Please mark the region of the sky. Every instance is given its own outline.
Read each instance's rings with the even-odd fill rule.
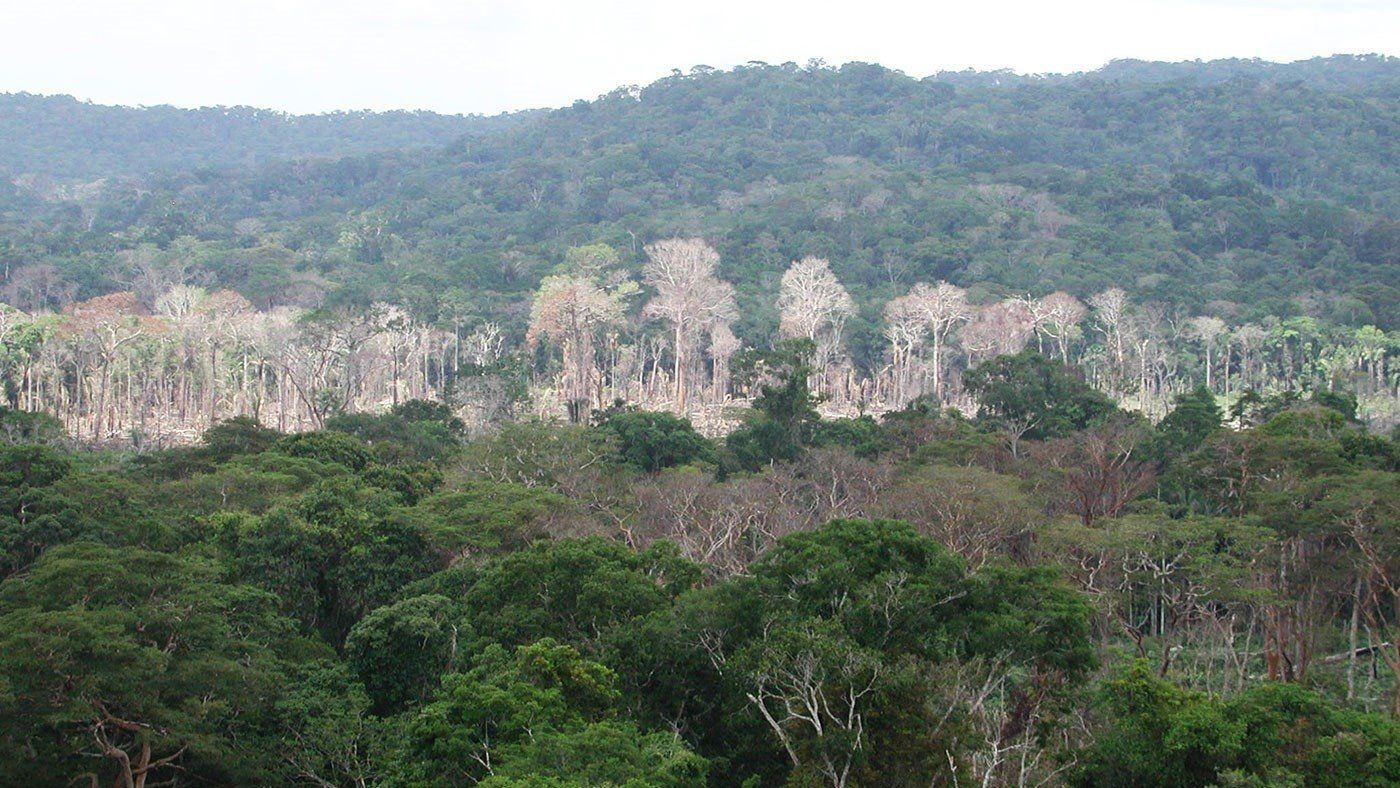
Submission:
[[[560,106],[701,65],[723,69],[747,62],[871,61],[920,77],[942,70],[1010,68],[1023,74],[1091,70],[1113,59],[1181,60],[1244,57],[1287,61],[1340,53],[1394,53],[1400,37],[1400,0],[904,0],[802,0],[518,0],[514,3],[466,0],[0,0],[0,92],[67,94],[104,104],[197,106],[250,105],[301,113],[349,109],[428,109],[442,112],[491,114],[527,108]]]

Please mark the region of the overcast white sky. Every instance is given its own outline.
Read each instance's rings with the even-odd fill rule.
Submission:
[[[749,61],[872,61],[921,77],[940,70],[1011,68],[1021,72],[1086,71],[1117,57],[1175,60],[1240,56],[1286,61],[1337,53],[1394,53],[1400,37],[1400,0],[914,0],[778,1],[752,0],[372,0],[0,0],[0,91],[66,93],[102,103],[192,106],[246,104],[302,112],[358,108],[490,113],[531,107],[558,106],[701,64],[722,68]]]

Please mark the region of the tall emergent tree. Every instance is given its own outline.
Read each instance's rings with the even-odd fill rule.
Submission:
[[[691,360],[690,350],[711,326],[731,323],[737,316],[733,286],[716,278],[719,254],[701,239],[684,239],[676,238],[659,241],[644,248],[649,259],[643,269],[644,282],[656,290],[656,295],[645,307],[647,315],[665,320],[672,327],[674,364],[674,407],[679,412],[685,412],[688,386],[687,370]]]
[[[578,423],[586,417],[590,404],[601,405],[597,396],[595,347],[601,331],[624,321],[627,299],[638,291],[635,283],[627,279],[609,283],[604,281],[606,267],[616,262],[616,252],[604,245],[571,249],[566,256],[567,273],[545,277],[532,303],[530,327],[526,339],[533,344],[545,339],[559,346],[563,356],[563,390],[571,420]]]

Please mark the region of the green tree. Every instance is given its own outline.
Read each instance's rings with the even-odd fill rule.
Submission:
[[[280,507],[259,518],[227,517],[217,529],[217,538],[238,575],[277,594],[285,612],[338,648],[353,624],[371,610],[391,600],[403,585],[428,575],[439,565],[420,525],[407,518],[395,516],[382,491],[357,486],[344,478],[321,483],[292,503]]]
[[[596,538],[546,541],[492,561],[470,577],[466,586],[456,590],[467,618],[481,644],[494,643],[515,647],[549,636],[588,652],[596,649],[603,635],[611,628],[667,607],[676,595],[698,581],[698,568],[676,556],[674,550],[659,546],[641,554]]]
[[[361,681],[373,702],[373,711],[382,715],[397,712],[409,705],[424,701],[436,687],[439,677],[450,668],[456,656],[460,633],[456,621],[459,617],[454,605],[445,596],[425,595],[410,598],[373,610],[351,628],[345,644],[346,662]]]
[[[1023,430],[1023,437],[1036,440],[1064,436],[1098,423],[1116,411],[1116,406],[1103,394],[1084,383],[1069,367],[1028,350],[1016,355],[996,357],[968,371],[964,376],[964,385],[980,402],[982,418],[1007,428]]]
[[[3,767],[3,783],[20,785],[84,779],[90,774],[103,783],[129,786],[161,782],[181,775],[213,783],[266,782],[277,766],[260,734],[282,680],[278,652],[292,645],[293,625],[276,613],[276,599],[264,591],[223,582],[221,568],[210,562],[137,549],[80,544],[52,549],[25,574],[0,584],[0,736],[14,750]]]
[[[671,736],[644,733],[626,721],[614,720],[619,699],[612,670],[584,658],[574,649],[547,638],[511,652],[494,645],[480,654],[466,672],[447,676],[434,699],[411,718],[407,733],[410,782],[438,785],[469,785],[494,774],[488,785],[544,784],[604,784],[704,785],[706,762],[690,753]]]
[[[645,472],[655,472],[663,469],[710,459],[711,447],[708,441],[696,431],[688,419],[681,418],[669,413],[625,410],[606,415],[598,428],[614,436],[611,444],[615,449],[620,463]]]
[[[1310,785],[1362,786],[1393,784],[1400,776],[1400,760],[1396,760],[1397,723],[1377,716],[1339,710],[1311,691],[1295,684],[1266,683],[1224,700],[1181,689],[1153,675],[1146,663],[1138,662],[1103,685],[1098,702],[1108,718],[1074,768],[1072,783],[1087,786],[1130,785],[1192,786],[1218,784],[1260,784],[1267,779]]]
[[[434,493],[418,503],[411,514],[422,526],[433,547],[444,556],[489,555],[516,551],[549,534],[556,520],[568,521],[575,511],[568,499],[550,490],[518,484],[473,480],[456,484],[451,490]]]
[[[1198,449],[1207,438],[1223,425],[1223,415],[1213,393],[1204,386],[1199,386],[1191,392],[1178,396],[1174,408],[1158,425],[1159,453],[1163,459],[1179,457]]]
[[[811,441],[815,430],[820,421],[808,384],[813,370],[807,364],[814,350],[812,341],[803,339],[783,341],[770,353],[756,355],[745,363],[746,367],[776,376],[777,382],[762,384],[760,396],[753,403],[754,413],[746,423],[726,437],[726,447],[740,468],[753,471],[771,463],[795,459]]]
[[[970,574],[959,558],[897,521],[837,520],[819,530],[786,536],[752,565],[750,575],[682,595],[674,607],[618,628],[609,639],[608,655],[647,722],[670,725],[689,734],[723,779],[738,781],[755,774],[766,781],[782,781],[783,775],[835,784],[931,779],[948,764],[943,746],[958,759],[964,756],[952,719],[969,715],[969,682],[1002,686],[1021,701],[1002,723],[1025,730],[1033,706],[1093,664],[1086,603],[1047,570],[991,567]],[[932,714],[924,698],[946,697],[947,713]]]

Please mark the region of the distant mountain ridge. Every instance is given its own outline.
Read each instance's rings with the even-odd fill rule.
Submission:
[[[509,130],[548,114],[550,110],[530,110],[489,116],[444,114],[426,110],[348,111],[302,115],[248,106],[214,106],[189,109],[163,105],[137,107],[96,104],[65,95],[18,93],[0,93],[0,174],[73,181],[115,177],[135,177],[205,168],[223,169],[256,167],[270,162],[342,156],[444,146],[463,138]],[[1064,74],[1018,74],[1009,70],[940,72],[917,81],[965,88],[1059,86],[1089,82],[1155,84],[1174,82],[1212,87],[1238,78],[1331,92],[1365,91],[1377,95],[1400,96],[1400,57],[1370,54],[1323,57],[1289,63],[1274,63],[1257,59],[1232,59],[1167,63],[1121,58],[1093,71]],[[733,71],[786,68],[756,62]],[[714,72],[701,66],[690,74]]]
[[[1378,82],[1387,83],[1391,89],[1400,89],[1400,58],[1379,54],[1361,54],[1320,57],[1286,63],[1273,62],[1256,58],[1237,58],[1171,62],[1149,61],[1133,58],[1115,59],[1096,70],[1063,74],[1021,74],[1008,70],[984,71],[942,71],[924,79],[931,81],[970,85],[1017,85],[1033,83],[1052,84],[1086,80],[1149,83],[1180,81],[1202,84],[1218,84],[1235,79],[1254,79],[1273,84],[1299,83],[1313,89],[1347,91],[1361,89],[1375,90]]]
[[[152,173],[211,168],[250,168],[273,161],[350,155],[392,150],[442,146],[460,138],[518,124],[528,113],[490,117],[440,114],[426,111],[345,111],[308,116],[244,106],[183,109],[170,106],[129,107],[94,104],[63,95],[47,96],[24,93],[0,93],[0,173],[72,180],[144,176]]]

